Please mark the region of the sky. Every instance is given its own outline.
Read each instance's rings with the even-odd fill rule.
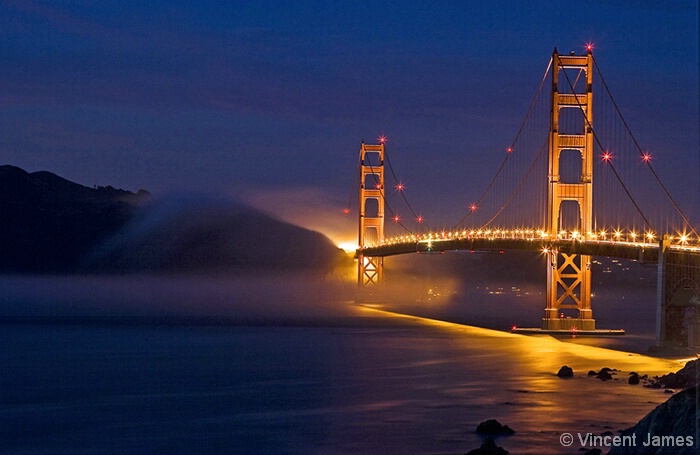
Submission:
[[[13,164],[29,171],[47,170],[86,186],[109,185],[134,191],[143,188],[158,197],[185,192],[200,192],[244,200],[293,222],[324,232],[338,241],[354,238],[357,218],[342,213],[354,188],[358,150],[362,140],[372,143],[385,134],[395,170],[406,184],[413,205],[428,217],[440,218],[459,211],[487,184],[519,126],[555,47],[562,53],[583,53],[586,43],[594,43],[594,55],[628,123],[644,147],[654,151],[658,171],[672,193],[691,194],[685,200],[692,215],[699,218],[700,182],[698,46],[698,4],[696,0],[664,2],[642,0],[529,2],[499,0],[487,2],[351,1],[157,1],[0,0],[0,164]]]

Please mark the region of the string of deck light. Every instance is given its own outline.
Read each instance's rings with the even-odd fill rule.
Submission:
[[[636,138],[629,127],[605,81],[594,57],[593,60],[594,65],[604,87],[614,107],[630,137],[641,156],[643,161],[648,167],[656,180],[673,206],[681,216],[683,220],[696,236],[699,236],[697,232],[668,190],[656,172],[651,162],[651,155],[647,152],[643,151]]]

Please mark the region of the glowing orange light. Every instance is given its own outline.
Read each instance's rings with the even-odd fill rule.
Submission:
[[[607,162],[609,162],[610,161],[612,157],[611,153],[607,152],[606,152],[602,155],[602,159]]]
[[[400,183],[399,182],[396,186],[396,188],[398,191],[402,191],[404,188],[405,187],[404,184]]]
[[[645,162],[649,162],[651,159],[651,155],[648,153],[644,153],[642,157],[642,160]]]
[[[346,208],[345,210],[344,208],[344,214],[349,214],[350,210]]]
[[[380,135],[382,136],[379,136],[378,140],[380,143],[381,144],[385,144],[387,141],[387,139],[385,135]]]
[[[394,223],[395,222],[399,222],[401,218],[400,217],[399,215],[395,215],[393,218]]]

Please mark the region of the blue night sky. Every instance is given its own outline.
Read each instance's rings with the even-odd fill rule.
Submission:
[[[29,171],[48,170],[84,185],[108,185],[133,190],[144,188],[159,196],[184,190],[241,197],[291,220],[331,233],[352,231],[355,222],[340,219],[353,179],[360,141],[374,142],[380,134],[388,135],[393,164],[410,189],[414,206],[423,207],[441,198],[434,215],[461,210],[471,197],[447,197],[448,192],[479,193],[494,172],[525,113],[555,46],[563,53],[583,53],[586,42],[595,43],[595,58],[638,140],[655,153],[657,169],[673,193],[699,194],[698,1],[676,1],[442,2],[386,2],[152,1],[4,0],[0,2],[0,162],[19,166]]]

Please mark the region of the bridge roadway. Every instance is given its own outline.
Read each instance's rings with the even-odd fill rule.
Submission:
[[[533,235],[511,233],[502,230],[503,233],[491,234],[470,234],[450,233],[411,235],[389,240],[381,244],[370,246],[357,250],[357,253],[369,257],[383,257],[413,253],[432,253],[449,251],[480,250],[517,250],[546,252],[554,249],[560,253],[611,257],[636,260],[643,263],[658,263],[659,243],[653,241],[641,242],[606,239],[585,239],[579,236],[558,237],[554,239]],[[668,249],[700,256],[700,247],[673,242]]]

